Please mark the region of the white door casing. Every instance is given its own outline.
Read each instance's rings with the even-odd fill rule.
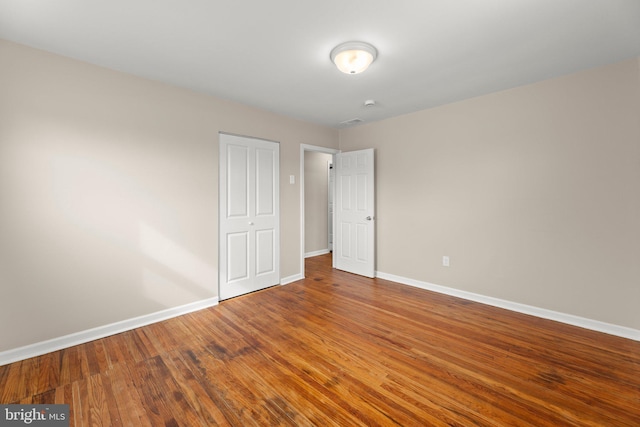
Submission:
[[[333,251],[334,241],[334,199],[335,177],[333,164],[332,162],[328,164],[328,248],[331,253]]]
[[[304,278],[305,266],[305,190],[304,180],[305,172],[305,152],[309,151],[325,153],[336,155],[340,150],[330,148],[305,144],[300,144],[300,226],[300,247],[299,256],[300,274],[296,276],[291,276],[297,280]],[[335,226],[334,229],[334,246],[335,244]],[[291,282],[290,278],[286,278],[288,279],[287,283]]]
[[[220,133],[219,190],[219,299],[223,300],[278,284],[280,280],[279,264],[280,241],[279,206],[279,144],[274,142]]]
[[[336,154],[335,175],[335,193],[334,268],[369,277],[375,277],[375,196],[374,153],[373,149],[356,151]]]

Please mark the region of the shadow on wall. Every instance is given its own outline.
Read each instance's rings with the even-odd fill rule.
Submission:
[[[143,284],[146,297],[167,307],[173,306],[176,300],[197,300],[211,297],[212,280],[216,278],[217,271],[192,253],[177,244],[146,223],[140,223],[140,249],[142,254],[155,262],[153,266],[145,266],[143,270]]]
[[[0,351],[11,349],[213,298],[217,295],[217,272],[214,250],[206,262],[203,256],[215,243],[215,228],[210,219],[216,201],[202,196],[203,190],[192,183],[202,179],[176,169],[184,163],[154,165],[151,160],[141,164],[131,155],[115,156],[104,148],[114,149],[113,145],[103,144],[91,152],[79,142],[68,139],[53,141],[35,138],[6,150],[0,158],[0,169],[6,177],[0,184],[0,324],[21,326],[0,330]]]

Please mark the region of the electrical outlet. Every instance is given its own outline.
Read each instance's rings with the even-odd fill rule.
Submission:
[[[446,267],[449,267],[450,265],[450,260],[449,256],[443,256],[442,259],[442,265]]]

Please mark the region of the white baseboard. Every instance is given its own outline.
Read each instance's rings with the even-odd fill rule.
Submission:
[[[563,323],[638,341],[640,341],[640,330],[617,325],[541,308],[464,291],[394,275],[381,272],[376,272],[376,277],[387,280],[428,290],[469,300],[525,314],[556,321]]]
[[[297,274],[295,275],[290,276],[282,278],[281,279],[280,284],[282,285],[286,285],[293,282],[304,279],[305,278],[303,274]]]
[[[77,345],[81,344],[158,322],[192,312],[218,305],[218,297],[216,297],[180,306],[98,327],[29,345],[1,352],[0,353],[0,366]]]
[[[323,250],[314,251],[306,253],[304,254],[305,258],[313,257],[323,255],[328,253],[331,251],[328,249],[321,249]]]
[[[212,298],[106,325],[6,351],[0,352],[0,366],[81,344],[189,313],[214,306],[218,304],[218,297]],[[376,272],[376,277],[383,279],[473,301],[568,324],[633,340],[640,341],[640,330],[612,324],[554,311],[459,290],[416,280],[381,272]],[[305,278],[303,274],[295,274],[281,279],[281,285],[285,285]]]

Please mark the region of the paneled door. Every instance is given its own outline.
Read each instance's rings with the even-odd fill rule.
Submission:
[[[278,284],[280,280],[279,263],[280,240],[279,223],[279,144],[274,142],[220,133],[219,184],[219,299],[223,300]]]
[[[355,151],[336,154],[335,177],[335,223],[334,268],[369,277],[375,277],[375,202],[374,149]]]

